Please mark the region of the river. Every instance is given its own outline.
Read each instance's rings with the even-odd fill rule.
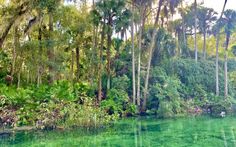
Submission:
[[[159,119],[151,117],[129,118],[123,119],[113,123],[111,126],[101,128],[91,129],[80,128],[68,130],[40,131],[21,131],[9,136],[2,136],[0,139],[0,146],[32,147],[71,147],[76,146],[87,147],[104,147],[108,146],[121,147],[182,147],[236,147],[236,117],[216,118],[203,116],[199,117],[194,117],[170,119]]]

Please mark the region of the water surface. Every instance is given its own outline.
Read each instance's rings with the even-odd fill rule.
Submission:
[[[68,147],[78,146],[85,147],[104,147],[108,146],[121,147],[130,147],[128,146],[140,147],[178,147],[236,147],[236,117],[218,118],[200,117],[192,118],[188,118],[168,119],[164,120],[153,118],[132,118],[120,120],[109,127],[97,129],[78,129],[63,131],[44,131],[18,132],[10,137],[0,137],[0,147],[10,146],[29,147],[61,147],[59,146]]]

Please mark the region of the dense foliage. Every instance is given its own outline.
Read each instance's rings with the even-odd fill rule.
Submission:
[[[139,1],[119,0],[97,0],[92,3],[85,1],[38,0],[34,1],[29,0],[11,1],[0,0],[0,125],[12,127],[30,125],[39,128],[71,127],[78,126],[100,126],[120,117],[153,114],[161,118],[190,115],[209,114],[213,116],[221,116],[221,114],[230,114],[235,106],[236,81],[235,38],[236,12],[232,10],[222,10],[222,15],[218,16],[214,9],[208,8],[199,3],[189,4],[182,0],[143,0]],[[174,18],[177,14],[181,19]]]

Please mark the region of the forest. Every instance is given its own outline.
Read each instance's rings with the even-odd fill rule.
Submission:
[[[68,0],[0,0],[0,128],[9,128],[32,127],[38,129],[61,129],[79,127],[103,127],[122,118],[148,116],[166,120],[173,118],[185,118],[191,116],[206,116],[217,119],[227,116],[234,116],[236,111],[236,10],[226,9],[227,0],[222,1],[221,11],[218,12],[212,8],[205,7],[202,0]]]

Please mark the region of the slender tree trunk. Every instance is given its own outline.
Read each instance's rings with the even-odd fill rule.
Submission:
[[[225,84],[224,97],[227,98],[228,96],[228,75],[227,64],[227,60],[228,52],[229,51],[225,50],[224,61],[224,86]]]
[[[219,62],[218,64],[219,60],[219,42],[220,38],[219,31],[217,35],[216,38],[217,36],[216,41],[216,95],[219,96]]]
[[[41,77],[42,72],[41,74],[42,66],[42,56],[43,52],[42,45],[42,30],[41,25],[42,27],[41,11],[39,13],[39,23],[38,28],[39,26],[38,31],[38,37],[39,47],[38,54],[39,52],[38,57],[38,65],[37,69],[38,67],[37,72],[37,86],[38,88],[41,83],[41,79],[40,81]]]
[[[164,17],[161,17],[161,28],[164,28]]]
[[[20,88],[21,80],[21,68],[17,74],[18,75],[17,78],[18,76],[17,80],[18,78],[17,84],[17,88]]]
[[[110,27],[107,34],[107,93],[110,89],[111,85],[111,66],[110,68],[111,64],[111,52],[112,38],[111,39],[112,35],[112,27],[111,29],[112,25],[112,19],[110,15],[109,18],[108,23]]]
[[[203,36],[204,41],[203,44],[203,59],[206,60],[206,31],[204,31]]]
[[[137,24],[134,23],[134,29],[135,33],[133,34],[137,34],[138,32],[138,28]],[[137,39],[137,38],[136,37],[136,39]]]
[[[99,57],[98,72],[98,102],[100,105],[100,103],[102,99],[102,70],[103,54],[103,50],[105,35],[105,20],[104,20],[102,28],[101,37],[101,43],[99,53]]]
[[[226,44],[224,54],[224,88],[225,86],[224,94],[225,100],[228,96],[228,71],[227,67],[228,53],[228,47],[230,38],[230,34],[226,34]]]
[[[76,68],[77,66],[76,76],[77,82],[79,82],[80,76],[80,52],[79,47],[76,47]]]
[[[159,3],[156,17],[154,25],[155,28],[154,29],[152,36],[150,47],[148,51],[148,56],[149,54],[148,60],[147,71],[145,80],[144,95],[143,103],[142,108],[142,112],[146,111],[146,104],[148,92],[149,81],[149,77],[151,65],[152,56],[153,54],[153,50],[155,45],[155,41],[157,33],[157,30],[159,18],[162,5],[163,1],[164,0],[159,0]]]
[[[27,70],[27,82],[26,80],[27,84],[29,84],[30,76],[30,70]]]
[[[92,57],[90,61],[91,61],[90,64],[91,71],[90,78],[90,85],[92,86],[94,83],[95,76],[96,70],[95,71],[96,63],[96,59],[98,58],[95,58],[97,53],[97,43],[96,45],[97,39],[97,33],[96,29],[97,30],[95,25],[93,25],[93,30],[92,34],[93,32],[92,49],[93,49],[92,52]],[[92,9],[95,9],[95,1],[93,0],[92,3]],[[78,70],[78,67],[77,68]],[[77,80],[78,82],[78,79]]]
[[[141,19],[140,19],[141,21],[139,29],[138,42],[138,64],[137,79],[137,105],[140,106],[140,99],[141,93],[140,95],[141,90],[140,85],[141,87],[140,83],[141,77],[140,73],[141,71],[141,57],[142,41],[142,36],[144,25],[144,6],[141,6]]]
[[[195,57],[195,58],[196,63],[198,59],[198,55],[197,42],[197,32],[196,34],[197,26],[197,4],[196,0],[194,2],[194,12],[195,10],[194,17],[194,43]]]
[[[17,62],[20,63],[18,65],[19,67],[17,73],[17,88],[20,88],[21,80],[21,72],[23,67],[22,66],[24,62],[23,60],[25,59],[22,58],[21,61]],[[23,52],[22,49],[19,55],[21,57],[23,56]]]
[[[37,87],[39,87],[40,83],[40,70],[41,69],[37,68]]]
[[[134,17],[132,13],[132,19],[131,28],[131,32],[132,48],[132,78],[133,94],[133,103],[135,106],[136,102],[136,83],[135,78],[136,80],[135,73],[135,56],[134,41]],[[132,5],[132,12],[134,12],[133,3]]]
[[[73,84],[74,78],[74,52],[72,48],[71,50],[71,73],[70,78],[72,79],[70,79]]]
[[[184,14],[181,13],[182,21],[182,25],[183,37],[184,47],[188,46],[187,45],[186,32],[186,28],[185,23]],[[183,10],[184,9],[183,2],[182,0],[181,2],[181,9]]]
[[[13,77],[15,73],[15,68],[16,62],[17,52],[16,54],[17,50],[19,41],[18,34],[18,28],[16,25],[14,28],[13,43],[13,47],[12,56],[13,54],[12,59],[11,73],[11,77]],[[13,81],[12,79],[11,83],[11,85]]]
[[[183,24],[183,37],[184,41],[183,39],[184,45],[185,49],[187,46],[187,42],[186,33],[185,24]]]
[[[177,49],[177,56],[180,57],[181,57],[181,49],[183,45],[182,44],[184,43],[181,43],[181,36],[180,32],[177,32],[176,36],[177,40],[176,39]]]
[[[219,46],[220,34],[220,28],[217,28],[217,31],[216,36],[217,34],[216,38],[217,36],[216,43],[216,95],[219,96],[219,67],[218,63],[219,59],[219,51],[218,53],[219,48],[218,50]],[[228,0],[225,0],[223,8],[220,16],[217,22],[218,23],[221,19],[223,15],[227,1]]]
[[[107,44],[108,42],[107,49],[107,91],[111,90],[110,89],[111,83],[111,66],[110,68],[111,60],[111,55],[110,51],[111,45],[111,36],[112,35],[108,34],[108,40]]]
[[[53,41],[52,43],[53,37],[52,39],[53,35],[52,37],[53,29],[53,17],[52,12],[49,12],[49,29],[48,44],[48,49],[47,51],[49,64],[48,69],[49,67],[49,78],[48,80],[49,84],[52,84],[53,82],[54,73],[53,68],[54,54]]]

